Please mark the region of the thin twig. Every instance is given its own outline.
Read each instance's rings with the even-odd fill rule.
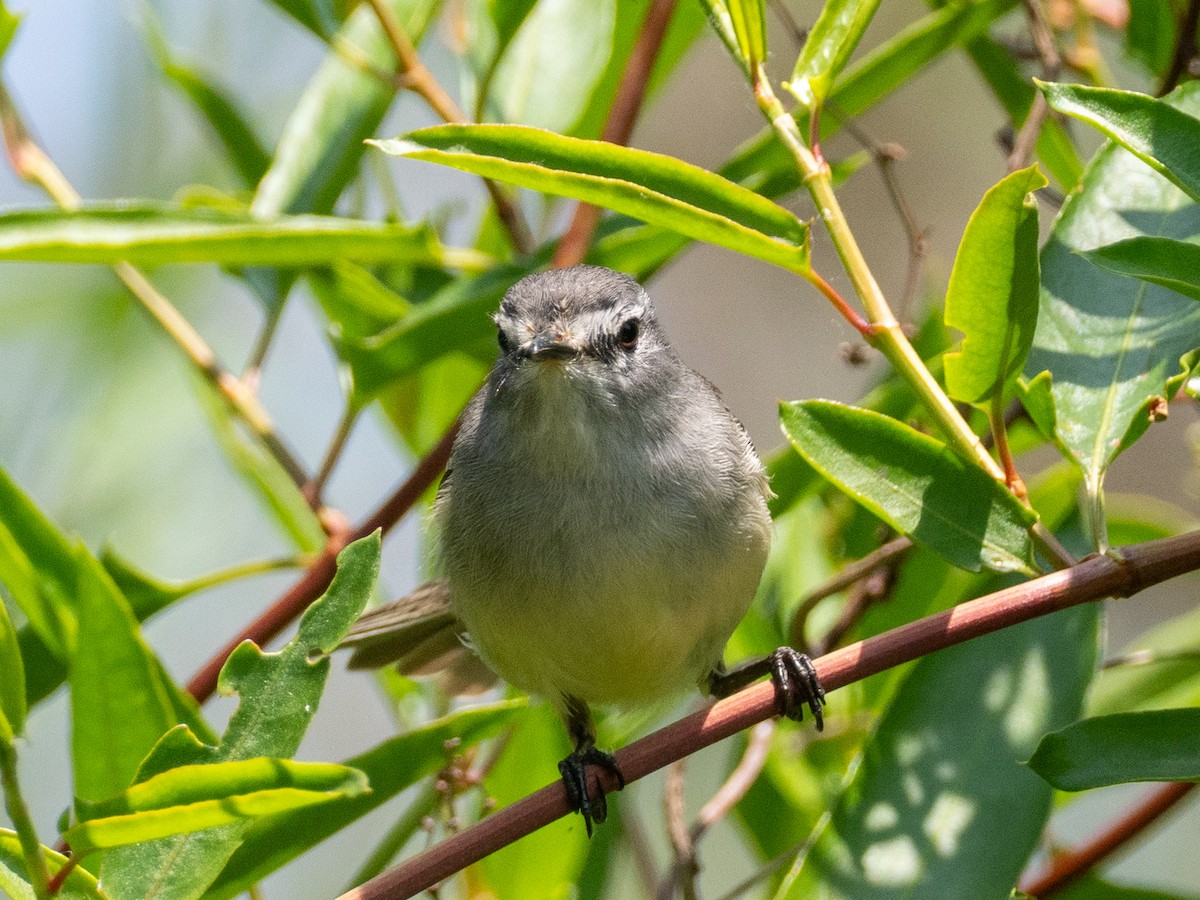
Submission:
[[[1114,596],[1126,597],[1157,583],[1200,568],[1200,531],[1131,546],[1113,554],[1093,556],[1073,567],[1017,585],[838,650],[816,660],[814,666],[827,692],[944,648],[1078,604]],[[346,894],[341,900],[374,900],[409,897],[571,811],[562,781],[556,781]],[[773,683],[759,683],[625,747],[615,756],[627,784],[778,713]],[[605,771],[592,770],[590,790],[616,790],[615,777]]]
[[[307,474],[279,436],[269,415],[248,386],[221,366],[213,350],[167,298],[159,292],[140,270],[125,262],[118,262],[112,267],[117,275],[143,307],[183,352],[196,370],[213,385],[235,415],[243,421],[299,487],[307,481]],[[75,211],[82,206],[82,199],[53,161],[33,139],[4,85],[0,82],[0,115],[6,147],[12,168],[19,177],[40,187],[64,210]]]
[[[1188,70],[1189,65],[1196,57],[1198,50],[1197,43],[1198,23],[1200,23],[1200,0],[1189,0],[1188,6],[1181,19],[1170,65],[1157,92],[1159,96],[1163,96],[1175,88]]]
[[[362,408],[356,403],[350,402],[346,406],[316,474],[301,490],[311,506],[321,506],[323,491],[345,448],[346,444]]]
[[[8,740],[0,738],[0,784],[4,797],[6,810],[16,832],[25,864],[25,874],[34,895],[39,900],[45,900],[53,894],[49,887],[51,881],[41,843],[38,838],[32,816],[21,792],[18,776],[16,750]]]
[[[657,891],[657,900],[672,900],[677,885],[680,889],[683,900],[697,900],[696,877],[700,870],[690,830],[687,826],[684,794],[686,758],[675,761],[668,769],[664,791],[664,804],[668,833],[675,855],[675,863]]]
[[[1078,847],[1055,856],[1047,870],[1021,886],[1021,890],[1032,897],[1041,898],[1050,897],[1069,886],[1109,856],[1143,833],[1146,829],[1198,787],[1194,781],[1162,784],[1120,818],[1107,824],[1104,829]]]
[[[696,843],[718,822],[723,819],[746,794],[757,779],[767,760],[776,726],[774,719],[758,723],[751,731],[746,749],[740,761],[723,784],[700,810],[691,829],[691,839]]]
[[[1062,61],[1054,42],[1053,33],[1040,6],[1040,0],[1022,0],[1028,21],[1031,37],[1041,63],[1043,76],[1048,81],[1056,80],[1061,70]],[[1007,159],[1006,166],[1008,172],[1014,172],[1026,166],[1032,154],[1049,110],[1045,97],[1040,91],[1035,91],[1033,101],[1026,119],[1015,137],[1012,150]]]
[[[636,811],[622,810],[621,823],[625,841],[645,896],[654,896],[659,879],[657,875],[648,837],[642,822]]]
[[[418,464],[396,491],[370,516],[356,528],[330,527],[326,545],[302,576],[267,609],[208,660],[187,685],[188,692],[199,702],[204,703],[215,691],[220,671],[229,655],[246,639],[262,646],[279,634],[327,588],[335,573],[337,553],[346,545],[379,529],[386,533],[411,509],[444,469],[460,423],[456,421],[437,444]]]
[[[607,118],[601,139],[614,144],[627,144],[643,102],[649,79],[677,0],[653,0],[647,12],[637,41],[627,61],[620,84]],[[555,268],[566,268],[582,262],[585,257],[600,216],[599,207],[582,202],[577,204],[572,220],[557,247],[552,263]]]
[[[384,0],[368,0],[396,54],[402,73],[400,85],[419,94],[442,120],[448,123],[465,124],[469,122],[467,117],[424,64],[410,38]],[[484,178],[484,182],[501,222],[505,228],[517,253],[523,255],[530,253],[534,246],[533,236],[513,198],[493,180]]]

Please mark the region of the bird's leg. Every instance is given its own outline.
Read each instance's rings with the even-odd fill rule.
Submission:
[[[708,692],[718,697],[725,697],[737,692],[762,676],[769,674],[775,687],[777,705],[783,715],[798,722],[802,720],[805,705],[811,710],[818,732],[823,729],[822,707],[825,703],[825,694],[811,660],[807,655],[785,646],[764,657],[747,661],[728,671],[720,664],[708,676]]]
[[[595,728],[587,704],[573,697],[567,697],[565,719],[567,728],[576,749],[558,764],[570,806],[583,816],[588,836],[592,835],[594,823],[600,824],[606,819],[607,809],[603,788],[598,785],[596,796],[590,796],[588,788],[587,768],[589,764],[603,768],[615,777],[620,788],[624,788],[625,780],[613,756],[595,747]]]

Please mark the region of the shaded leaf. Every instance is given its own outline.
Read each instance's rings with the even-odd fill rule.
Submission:
[[[369,789],[363,772],[343,766],[325,763],[297,763],[283,759],[256,758],[248,760],[178,766],[148,778],[116,796],[99,803],[76,805],[81,822],[63,834],[73,851],[80,858],[93,851],[132,844],[205,829],[364,794]]]
[[[193,209],[164,205],[94,207],[72,212],[41,210],[0,213],[0,259],[80,263],[113,263],[121,260],[140,265],[188,262],[211,262],[233,266],[277,266],[306,268],[330,264],[337,260],[476,268],[486,265],[487,260],[475,251],[443,247],[428,227],[362,221],[338,217],[301,215],[270,220],[207,209]]]
[[[141,765],[139,782],[174,766],[269,757],[290,758],[295,752],[316,710],[331,665],[329,656],[361,612],[375,584],[379,567],[380,537],[379,532],[348,545],[338,556],[337,573],[325,594],[311,605],[301,619],[297,635],[280,651],[267,654],[247,640],[231,654],[220,673],[219,688],[223,694],[238,693],[241,699],[217,748],[201,745],[179,730],[168,733]],[[144,896],[152,884],[158,898],[193,898],[202,895],[240,844],[248,823],[242,822],[107,851],[101,869],[107,890],[116,896]]]
[[[1082,720],[1044,736],[1027,764],[1030,768],[1056,788],[1067,791],[1078,791],[1127,782],[1200,780],[1200,709],[1190,708],[1121,713]]]
[[[946,325],[963,331],[962,349],[944,355],[946,388],[953,399],[968,403],[983,403],[1004,390],[1005,385],[1020,372],[1034,336],[1038,310],[1039,289],[1037,205],[1031,193],[1047,184],[1036,165],[1013,173],[991,188],[972,214],[959,245],[947,291],[944,316]]]
[[[1002,486],[981,469],[962,460],[940,442],[882,414],[827,401],[817,400],[780,404],[780,415],[785,435],[806,460],[846,493],[897,530],[945,556],[952,564],[974,572],[984,567],[999,571],[1034,572],[1028,529],[1035,517]]]
[[[752,71],[765,61],[767,56],[766,24],[765,19],[765,0],[721,0],[729,12],[731,23],[741,56]]]
[[[34,900],[35,895],[25,875],[25,858],[16,833],[7,829],[0,829],[0,893],[15,900]],[[61,900],[106,900],[106,895],[101,892],[96,878],[83,868],[75,866],[65,880],[61,889],[54,895]],[[68,863],[67,857],[51,849],[43,847],[42,851],[45,858],[48,872],[52,877]]]
[[[487,125],[479,126],[444,125],[413,132],[400,139],[374,143],[389,154],[433,161],[476,174],[601,205],[654,224],[663,225],[693,239],[708,241],[801,273],[808,271],[808,228],[783,208],[717,175],[670,157],[596,141],[580,140],[522,126]]]
[[[343,0],[269,0],[271,2],[322,39],[328,39],[334,32],[348,4]]]
[[[1195,200],[1200,201],[1200,121],[1174,104],[1135,92],[1067,84],[1036,82],[1053,109],[1092,125],[1171,181]]]
[[[312,77],[284,126],[268,171],[260,182],[250,209],[255,216],[270,219],[285,213],[329,213],[347,185],[358,173],[358,164],[364,150],[363,140],[373,135],[390,106],[396,92],[369,73],[368,67],[384,71],[394,69],[394,54],[369,3],[360,3],[331,42],[344,50],[330,49],[317,73]],[[384,0],[415,45],[419,43],[437,7],[439,0]],[[342,56],[346,47],[360,52],[363,65],[356,65]],[[307,0],[279,0],[292,6]]]
[[[848,61],[879,6],[879,0],[830,0],[824,4],[818,18],[809,31],[794,68],[791,81],[785,87],[812,113],[823,105],[833,83]]]
[[[1132,238],[1096,248],[1083,254],[1093,263],[1117,274],[1132,276],[1164,287],[1193,299],[1200,300],[1200,243],[1148,236]]]
[[[361,771],[367,776],[371,787],[370,793],[337,801],[318,808],[299,810],[254,821],[245,833],[243,842],[206,895],[213,900],[233,897],[301,854],[383,804],[406,788],[446,766],[447,742],[458,740],[456,748],[464,751],[480,741],[493,736],[513,721],[524,705],[524,701],[509,701],[459,711],[397,736],[360,755],[345,761],[345,765]]]
[[[209,125],[223,146],[245,187],[254,187],[264,174],[270,162],[270,155],[258,138],[251,123],[243,116],[226,92],[196,70],[185,65],[175,58],[155,20],[148,15],[143,19],[149,45],[160,71],[192,104]]]
[[[1041,837],[1051,806],[1051,788],[1020,765],[1044,731],[1075,719],[1093,669],[1098,637],[1098,608],[1092,604],[1038,619],[926,656],[917,661],[864,748],[862,759],[826,821],[794,863],[777,897],[880,898],[1006,897]],[[1003,839],[998,839],[997,823],[1003,823]]]
[[[1171,61],[1177,37],[1178,28],[1170,0],[1129,0],[1129,21],[1125,30],[1126,50],[1132,56],[1138,59],[1154,73],[1160,75],[1165,72]]]
[[[1080,254],[1124,239],[1144,236],[1187,239],[1200,234],[1200,206],[1121,147],[1110,145],[1099,151],[1078,191],[1067,198],[1041,255],[1042,292],[1037,331],[1026,367],[1028,377],[1047,370],[1054,376],[1048,394],[1053,403],[1039,402],[1038,427],[1045,428],[1051,407],[1055,413],[1054,434],[1083,471],[1095,536],[1103,540],[1098,498],[1107,468],[1149,425],[1148,407],[1159,397],[1167,397],[1181,376],[1180,359],[1199,344],[1200,305],[1165,288],[1125,278],[1096,267]],[[1200,85],[1187,84],[1174,94],[1172,102],[1191,112],[1200,112]]]
[[[0,673],[4,673],[0,680],[0,744],[6,744],[23,731],[26,712],[26,689],[23,662],[16,632],[2,598],[0,598]]]
[[[1200,610],[1193,610],[1166,621],[1136,638],[1116,655],[1127,664],[1104,669],[1098,675],[1089,699],[1087,714],[1094,717],[1123,712],[1200,705]]]
[[[1195,900],[1195,896],[1118,884],[1104,880],[1093,874],[1088,874],[1056,893],[1060,900]],[[1136,2],[1132,5],[1136,8]]]

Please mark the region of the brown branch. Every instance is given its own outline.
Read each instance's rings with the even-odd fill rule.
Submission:
[[[443,88],[423,62],[407,33],[383,0],[368,0],[395,53],[402,72],[400,86],[410,89],[422,97],[438,116],[448,123],[467,124],[469,120],[453,99]],[[514,248],[520,255],[526,255],[532,251],[534,244],[532,235],[512,197],[493,180],[485,178],[484,182],[501,222],[507,231]]]
[[[1052,30],[1043,13],[1039,0],[1023,0],[1032,39],[1042,65],[1043,77],[1049,81],[1057,80],[1063,61],[1055,46]],[[1007,172],[1013,172],[1026,166],[1036,144],[1049,109],[1047,102],[1041,91],[1035,91],[1033,101],[1026,119],[1015,137],[1013,147],[1006,161]]]
[[[649,79],[677,0],[653,0],[647,12],[637,41],[627,61],[619,87],[608,115],[601,139],[614,144],[627,144],[643,102]],[[558,245],[552,263],[554,268],[564,268],[579,264],[585,257],[600,216],[600,209],[592,204],[578,203],[572,220]]]
[[[328,528],[329,534],[326,545],[299,580],[210,659],[188,683],[187,690],[197,701],[203,703],[215,692],[220,671],[229,655],[244,641],[250,640],[261,646],[278,635],[318,597],[325,591],[335,574],[337,553],[346,545],[379,529],[386,533],[407,513],[433,483],[446,465],[459,425],[457,420],[440,440],[418,464],[396,491],[370,516],[354,529],[335,525]]]
[[[1068,887],[1113,853],[1135,838],[1189,794],[1197,785],[1194,781],[1162,784],[1120,818],[1110,823],[1100,832],[1079,846],[1054,857],[1048,869],[1021,887],[1022,892],[1036,898],[1049,897]]]
[[[1200,21],[1200,0],[1191,0],[1182,18],[1170,65],[1157,92],[1159,96],[1163,96],[1175,88],[1188,69],[1190,63],[1197,56],[1197,34]]]
[[[1091,557],[1074,566],[966,603],[823,656],[814,663],[826,691],[832,691],[892,667],[988,633],[1085,602],[1113,596],[1127,597],[1154,584],[1200,568],[1200,530]],[[559,780],[494,814],[344,895],[340,900],[378,900],[411,896],[571,811],[563,783]],[[615,758],[627,784],[777,714],[773,684],[764,681],[678,721],[618,751]],[[616,789],[615,781],[609,773],[593,771],[594,788]]]
[[[686,809],[684,800],[685,770],[686,759],[678,759],[668,768],[664,793],[664,802],[669,838],[675,854],[675,863],[657,890],[657,900],[672,900],[676,885],[680,887],[683,900],[697,900],[695,878],[700,870],[694,841],[686,824]]]

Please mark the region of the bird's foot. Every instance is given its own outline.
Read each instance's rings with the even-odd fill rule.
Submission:
[[[588,788],[587,765],[599,766],[615,777],[620,789],[625,787],[625,779],[613,756],[589,743],[579,746],[558,765],[571,808],[583,816],[587,833],[591,838],[594,823],[599,824],[604,822],[607,816],[607,806],[603,788],[598,784],[595,797],[590,796]]]
[[[822,707],[825,703],[825,693],[812,662],[808,656],[784,645],[766,657],[772,681],[775,687],[776,701],[782,715],[795,721],[802,721],[805,705],[811,710],[818,731],[823,730],[823,718]]]

